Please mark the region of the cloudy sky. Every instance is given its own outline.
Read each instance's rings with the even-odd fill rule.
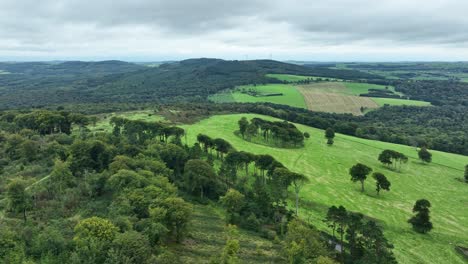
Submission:
[[[198,57],[216,57],[228,59],[244,59],[271,58],[281,60],[348,61],[468,60],[468,1],[462,0],[258,0],[219,1],[215,0],[17,0],[0,0],[0,60],[66,60],[71,59],[90,60],[117,59],[139,61],[171,60]]]

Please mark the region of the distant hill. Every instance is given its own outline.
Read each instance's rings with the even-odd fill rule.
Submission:
[[[347,79],[355,79],[368,78],[377,79],[382,77],[353,70],[338,70],[321,67],[311,67],[269,60],[229,61],[218,59],[201,58],[161,64],[157,67],[150,67],[119,61],[88,62],[72,61],[51,64],[45,63],[0,63],[0,70],[11,73],[2,75],[0,81],[0,108],[27,107],[66,103],[133,102],[133,103],[146,102],[196,101],[205,100],[210,95],[225,89],[240,85],[253,84],[278,83],[277,79],[266,77],[266,73],[295,74],[313,76],[336,77]]]
[[[77,61],[69,61],[58,63],[34,62],[16,62],[0,63],[0,70],[14,74],[22,74],[38,76],[39,75],[55,76],[66,75],[77,75],[98,76],[135,71],[144,69],[146,67],[128,62],[113,60],[108,61],[91,62]]]

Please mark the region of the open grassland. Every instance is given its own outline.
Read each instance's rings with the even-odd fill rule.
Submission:
[[[376,102],[379,106],[390,105],[396,106],[399,105],[422,106],[429,106],[432,104],[431,103],[423,101],[413,100],[402,99],[388,98],[372,98],[372,100]]]
[[[177,245],[174,249],[176,254],[180,257],[181,263],[209,263],[214,257],[219,256],[226,242],[226,222],[224,219],[225,212],[218,207],[211,205],[194,205],[194,218],[190,226],[190,236],[186,239],[182,245]],[[239,236],[236,238],[239,239],[240,245],[239,257],[240,263],[283,263],[280,257],[281,249],[278,245],[269,240],[261,238],[258,234],[239,229]]]
[[[262,102],[269,102],[278,104],[289,105],[294,107],[303,108],[307,108],[303,97],[299,91],[295,87],[291,85],[279,84],[268,84],[266,85],[255,85],[242,86],[238,87],[233,90],[228,92],[220,93],[210,97],[210,100],[217,102],[245,102],[249,103]],[[258,97],[244,93],[248,91],[254,91],[258,93]],[[273,96],[261,96],[268,94],[278,94],[280,93],[283,95]]]
[[[257,154],[270,154],[293,171],[305,174],[311,181],[301,190],[301,200],[300,217],[309,220],[320,229],[329,230],[322,221],[330,205],[343,205],[349,210],[362,213],[377,220],[384,228],[386,237],[395,245],[394,251],[399,263],[466,263],[454,249],[454,245],[468,243],[468,185],[456,180],[463,177],[463,168],[468,162],[468,157],[435,151],[431,151],[433,155],[433,164],[423,164],[418,160],[415,148],[401,145],[368,140],[337,134],[334,145],[330,147],[325,144],[324,131],[300,125],[296,125],[300,130],[311,134],[311,138],[305,142],[305,147],[300,149],[281,149],[247,142],[233,133],[237,128],[237,122],[243,115],[249,119],[258,116],[249,114],[214,116],[193,125],[184,126],[188,134],[189,144],[194,144],[197,134],[204,133],[214,138],[219,137],[229,141],[238,150],[248,151]],[[369,177],[365,184],[366,191],[361,194],[359,184],[352,183],[348,174],[349,168],[359,161],[385,174],[392,184],[390,192],[383,192],[379,198],[376,194],[374,180]],[[415,201],[424,197],[432,203],[431,216],[434,228],[429,234],[423,235],[413,232],[407,221],[412,215],[411,211]],[[391,149],[401,152],[410,157],[409,162],[402,167],[401,173],[389,170],[378,162],[377,156],[384,149]],[[273,120],[273,118],[261,116],[261,118]]]
[[[337,81],[341,81],[341,79],[331,78],[326,77],[310,76],[297,75],[285,74],[267,74],[266,76],[268,77],[277,79],[283,81],[292,82],[296,82],[305,80],[309,79],[310,80],[317,80],[319,79],[324,80]]]
[[[375,84],[363,83],[345,82],[344,84],[347,89],[346,88],[346,93],[348,94],[357,95],[364,94],[369,92],[369,89],[376,89],[383,90],[387,89],[393,92],[398,95],[403,95],[400,93],[395,91],[394,87],[392,86],[387,86],[379,85]]]

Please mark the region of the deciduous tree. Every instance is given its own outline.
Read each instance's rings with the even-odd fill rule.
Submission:
[[[419,159],[426,163],[430,163],[432,160],[432,154],[424,147],[422,147],[419,151],[418,153]]]
[[[385,176],[385,175],[379,172],[375,172],[374,174],[373,172],[373,177],[376,181],[376,187],[377,195],[379,195],[380,191],[381,190],[385,190],[390,191],[390,188],[391,184]]]
[[[366,179],[368,174],[372,172],[372,169],[364,164],[358,163],[352,167],[349,172],[352,181],[355,182],[359,181],[361,184],[361,192],[364,192],[364,182]]]
[[[22,214],[24,222],[28,221],[27,220],[27,212],[32,206],[32,198],[30,194],[26,190],[27,185],[25,181],[20,179],[13,179],[8,185],[6,189],[6,195],[10,209],[14,212]]]
[[[412,217],[408,221],[412,226],[415,231],[419,233],[424,233],[422,234],[429,232],[433,227],[432,223],[430,220],[430,212],[429,207],[430,209],[431,205],[429,201],[425,199],[421,199],[417,201],[416,202],[413,208],[413,212],[417,214]]]

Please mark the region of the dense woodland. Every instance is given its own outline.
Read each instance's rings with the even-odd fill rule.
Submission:
[[[42,110],[38,111],[2,115],[0,142],[1,157],[0,164],[0,207],[3,213],[0,218],[0,261],[6,263],[179,263],[178,256],[170,250],[191,236],[190,225],[193,204],[219,202],[225,211],[226,221],[231,229],[242,228],[274,240],[281,245],[283,262],[292,263],[334,263],[338,261],[368,263],[396,263],[391,251],[392,246],[385,238],[381,227],[357,213],[346,212],[344,208],[336,215],[333,208],[325,218],[332,226],[341,225],[339,233],[341,238],[325,235],[297,217],[300,190],[307,178],[303,175],[292,172],[270,155],[259,155],[235,150],[228,142],[199,134],[197,143],[192,146],[182,144],[183,129],[165,124],[115,118],[111,120],[113,133],[90,133],[86,126],[94,121],[84,115]],[[239,242],[234,236],[227,239],[218,256],[211,256],[211,263],[238,263]],[[343,249],[341,253],[333,249],[338,242]],[[290,187],[294,190],[291,198]]]

